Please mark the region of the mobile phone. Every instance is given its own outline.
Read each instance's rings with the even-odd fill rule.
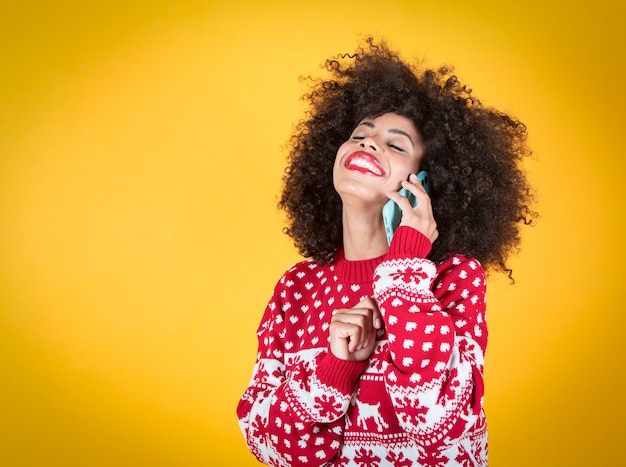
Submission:
[[[390,244],[394,233],[400,223],[402,215],[402,212],[400,208],[393,200],[389,200],[383,207],[382,213],[388,244]],[[431,192],[431,188],[429,176],[426,171],[420,171],[417,175],[418,180],[422,185],[430,197]],[[404,188],[401,188],[398,193],[407,198],[412,206],[416,207],[416,198],[412,193]]]

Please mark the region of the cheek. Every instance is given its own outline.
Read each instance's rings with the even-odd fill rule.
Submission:
[[[419,170],[420,166],[425,154],[425,151],[423,147],[417,151],[414,160],[415,171],[417,172]]]
[[[342,150],[343,146],[341,147],[340,147],[335,157],[335,159],[333,167],[333,175],[332,173],[333,179],[333,185],[336,181],[338,169],[340,166],[343,152]]]
[[[420,164],[420,160],[422,159],[414,159],[408,164],[408,168],[410,173],[417,173],[419,170]]]
[[[338,149],[336,153],[333,168],[335,172],[341,163],[346,153],[346,147],[348,143],[343,143]]]
[[[407,179],[409,175],[413,173],[417,173],[419,169],[419,159],[412,159],[410,160],[404,160],[402,164],[399,164],[397,172],[402,175],[403,179]]]

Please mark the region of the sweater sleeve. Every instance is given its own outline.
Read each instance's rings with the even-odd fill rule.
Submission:
[[[336,455],[340,448],[345,422],[344,417],[356,388],[358,376],[365,370],[368,362],[351,362],[338,359],[322,348],[302,350],[296,353],[290,353],[292,341],[286,338],[285,320],[289,318],[288,310],[287,289],[290,282],[283,277],[276,288],[258,330],[258,353],[251,381],[237,407],[239,424],[250,450],[258,460],[268,465],[281,466],[306,465],[323,465]]]
[[[474,426],[482,413],[484,387],[483,382],[484,353],[487,341],[487,331],[485,319],[485,277],[482,267],[476,259],[459,256],[452,257],[437,268],[435,264],[425,258],[430,249],[430,242],[418,231],[408,227],[400,227],[394,236],[386,259],[376,270],[374,278],[374,291],[376,300],[383,315],[388,335],[389,363],[385,371],[385,382],[400,424],[422,446],[445,446],[462,436]]]

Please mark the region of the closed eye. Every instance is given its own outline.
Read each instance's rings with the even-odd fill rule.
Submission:
[[[389,147],[394,150],[401,152],[407,152],[404,149],[394,144],[388,144]]]

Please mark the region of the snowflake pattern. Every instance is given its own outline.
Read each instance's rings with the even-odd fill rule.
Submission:
[[[354,461],[359,467],[378,467],[380,464],[381,458],[375,455],[373,451],[365,448],[362,448],[357,451]]]
[[[414,464],[410,459],[406,458],[403,452],[399,451],[390,451],[385,460],[387,461],[388,465],[391,465],[395,467],[410,467]]]
[[[329,265],[321,266],[307,260],[290,268],[278,282],[258,330],[259,350],[251,381],[237,408],[241,427],[251,451],[260,461],[270,465],[399,466],[420,465],[424,466],[487,465],[487,434],[482,404],[484,351],[487,341],[485,314],[485,278],[480,264],[474,259],[456,256],[438,265],[420,257],[406,258],[391,255],[357,264],[340,259]],[[378,341],[369,362],[348,362],[336,359],[328,350],[329,321],[337,308],[350,308],[367,296],[374,296],[384,318],[384,328],[377,333]]]

